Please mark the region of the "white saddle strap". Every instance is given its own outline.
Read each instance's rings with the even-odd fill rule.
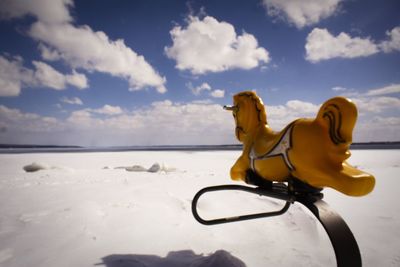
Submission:
[[[278,142],[277,143],[273,148],[263,155],[259,156],[256,155],[254,149],[254,145],[252,148],[249,155],[250,159],[251,170],[255,171],[255,160],[261,160],[266,159],[271,157],[280,156],[282,157],[286,165],[289,169],[291,172],[295,169],[288,156],[288,152],[292,146],[292,130],[294,123],[292,123],[283,131],[285,131]]]

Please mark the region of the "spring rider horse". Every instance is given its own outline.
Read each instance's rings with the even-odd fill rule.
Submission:
[[[334,249],[338,266],[361,266],[361,257],[357,243],[351,231],[340,215],[335,212],[322,200],[323,196],[321,192],[324,187],[329,187],[350,196],[364,196],[373,190],[375,183],[375,177],[352,166],[345,161],[351,156],[349,149],[352,139],[352,133],[357,117],[357,108],[350,100],[343,97],[335,97],[327,101],[321,106],[315,119],[301,118],[292,122],[279,132],[275,132],[269,127],[264,105],[261,99],[252,91],[244,91],[233,96],[234,106],[224,106],[224,109],[232,112],[235,122],[235,137],[243,144],[243,152],[231,169],[230,175],[233,180],[241,180],[256,187],[237,185],[222,185],[203,188],[195,196],[192,202],[192,212],[197,221],[206,225],[211,225],[281,215],[287,211],[290,205],[297,201],[307,207],[321,223],[328,234]],[[197,211],[197,202],[202,195],[210,191],[238,190],[287,201],[281,210],[276,211],[207,220],[202,218]]]

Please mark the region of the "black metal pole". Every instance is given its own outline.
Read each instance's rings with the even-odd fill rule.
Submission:
[[[324,200],[318,200],[314,202],[305,200],[298,201],[308,208],[315,216],[322,225],[327,233],[329,237],[334,250],[338,267],[361,267],[362,263],[360,251],[357,243],[352,232],[346,223],[340,215],[332,209],[330,207]]]

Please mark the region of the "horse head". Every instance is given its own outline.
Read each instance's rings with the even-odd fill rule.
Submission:
[[[256,131],[260,126],[265,126],[267,122],[266,114],[264,105],[262,101],[254,92],[250,91],[247,91],[236,94],[233,98],[234,102],[234,106],[224,106],[224,109],[232,111],[236,126],[235,131],[236,138],[241,142],[245,142],[246,139],[250,137],[252,138]]]

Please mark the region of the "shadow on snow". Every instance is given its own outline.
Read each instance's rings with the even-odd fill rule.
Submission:
[[[162,257],[155,255],[145,255],[123,254],[115,254],[106,256],[102,258],[102,263],[95,264],[96,266],[115,267],[246,267],[245,263],[224,250],[219,250],[212,254],[208,255],[197,255],[191,250],[183,250],[181,251],[177,251],[169,252],[166,257]]]

